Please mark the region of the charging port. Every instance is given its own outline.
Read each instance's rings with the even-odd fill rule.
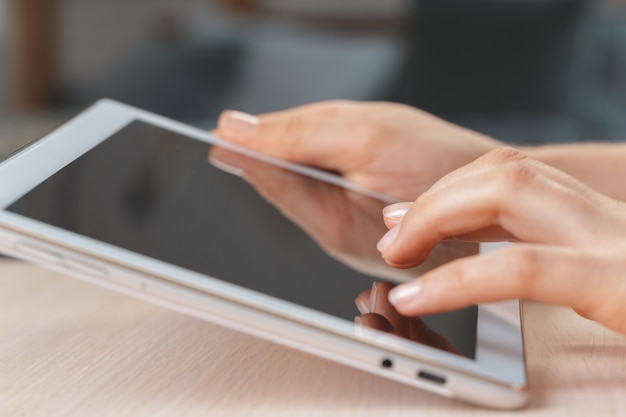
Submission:
[[[418,375],[418,378],[424,379],[429,381],[440,385],[444,385],[446,382],[446,378],[441,376],[437,375],[424,371],[419,371],[417,377]]]

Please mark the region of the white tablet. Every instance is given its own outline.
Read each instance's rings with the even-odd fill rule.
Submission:
[[[519,305],[474,307],[454,312],[418,318],[401,317],[386,301],[386,294],[396,281],[408,279],[437,263],[462,254],[454,242],[441,245],[426,264],[416,270],[402,271],[387,267],[374,246],[385,231],[380,210],[391,200],[323,172],[257,155],[225,143],[201,130],[109,100],[102,100],[45,137],[5,159],[0,165],[0,252],[31,261],[75,277],[229,327],[426,390],[489,407],[514,408],[522,406],[528,397]]]

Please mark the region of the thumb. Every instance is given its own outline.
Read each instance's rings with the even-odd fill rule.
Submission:
[[[213,134],[234,143],[253,149],[258,145],[259,128],[260,120],[258,116],[234,110],[225,110],[219,116],[216,129],[211,132]]]
[[[336,117],[337,109],[349,105],[339,103],[327,102],[303,106],[288,110],[264,114],[256,116],[232,110],[226,110],[219,117],[217,127],[212,133],[219,137],[258,152],[289,161],[341,172],[346,172],[350,167],[346,166],[346,155],[354,155],[355,143],[352,120],[348,117]],[[349,113],[349,109],[343,109],[343,114]]]

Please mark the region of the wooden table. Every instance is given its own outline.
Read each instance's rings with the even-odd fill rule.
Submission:
[[[0,264],[0,416],[134,416],[428,416],[486,415],[547,416],[626,416],[626,338],[579,317],[567,309],[526,302],[524,307],[525,337],[533,399],[526,409],[515,412],[485,410],[434,395],[170,311],[27,264],[4,260]]]

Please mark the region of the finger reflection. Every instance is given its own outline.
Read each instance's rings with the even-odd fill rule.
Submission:
[[[441,333],[453,338],[456,343],[465,343],[463,350],[464,356],[473,357],[475,334],[475,313],[462,313],[453,317],[429,316],[427,320],[430,326],[421,318],[411,318],[400,315],[388,301],[388,294],[394,284],[386,281],[401,282],[413,279],[423,272],[456,258],[476,253],[476,245],[458,241],[445,241],[437,246],[426,262],[415,268],[403,270],[390,267],[381,257],[375,245],[388,229],[384,223],[382,209],[390,203],[288,170],[225,148],[215,146],[210,149],[209,160],[215,167],[240,176],[281,213],[305,232],[329,255],[352,269],[372,277],[376,282],[353,299],[360,313],[355,320],[358,333],[367,338],[371,331],[382,332],[457,354],[462,352]],[[332,296],[333,288],[329,287],[327,292]],[[468,329],[459,331],[461,325]],[[435,323],[437,331],[432,330]]]
[[[256,191],[316,241],[324,251],[337,260],[358,271],[377,278],[383,278],[398,282],[403,282],[413,278],[428,270],[456,258],[477,253],[477,245],[458,241],[446,241],[437,246],[427,261],[417,267],[404,270],[393,268],[385,263],[376,247],[377,242],[388,231],[383,221],[382,210],[389,203],[374,198],[281,168],[225,148],[215,146],[210,149],[209,159],[213,165],[227,172],[238,174],[254,187]]]
[[[400,314],[388,300],[388,293],[395,286],[387,282],[374,282],[371,288],[364,291],[356,297],[355,302],[361,314],[355,321],[356,326],[365,327],[391,334],[452,353],[462,355],[461,351],[445,337],[433,330],[419,317],[407,317]]]

